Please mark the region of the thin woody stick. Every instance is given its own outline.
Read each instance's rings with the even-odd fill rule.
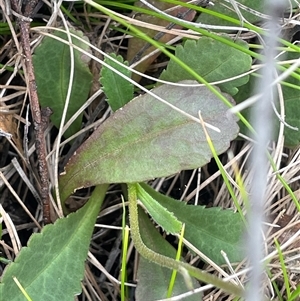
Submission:
[[[46,147],[44,135],[45,126],[50,115],[48,110],[41,111],[39,103],[32,59],[29,35],[30,27],[30,23],[28,20],[39,0],[29,0],[24,10],[24,18],[21,17],[19,21],[21,42],[24,55],[24,62],[26,70],[25,77],[26,75],[29,91],[29,97],[35,134],[35,143],[38,161],[40,179],[41,189],[41,197],[43,208],[43,215],[44,223],[47,224],[51,222],[50,217],[49,181],[48,174],[48,167],[46,159]],[[11,0],[11,6],[18,14],[22,16],[22,12],[16,0]]]

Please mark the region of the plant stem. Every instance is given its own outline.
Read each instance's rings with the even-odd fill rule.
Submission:
[[[136,249],[144,258],[161,266],[180,272],[187,270],[189,274],[199,280],[213,285],[229,293],[242,297],[244,294],[244,289],[241,287],[225,281],[213,275],[192,266],[186,263],[180,262],[168,257],[157,253],[147,247],[142,240],[140,234],[138,218],[137,189],[137,184],[128,184],[128,193],[129,207],[130,221],[131,237],[133,241],[134,245]]]

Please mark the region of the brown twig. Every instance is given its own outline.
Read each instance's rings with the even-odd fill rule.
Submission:
[[[51,222],[50,217],[50,210],[49,187],[48,168],[46,158],[46,145],[44,135],[46,118],[50,116],[46,114],[42,115],[39,103],[32,59],[29,34],[30,30],[30,23],[27,17],[31,17],[33,11],[39,0],[29,0],[24,9],[24,19],[22,18],[18,21],[20,28],[21,45],[23,49],[27,80],[29,91],[29,98],[35,134],[35,143],[38,161],[41,189],[41,196],[43,208],[43,215],[44,223],[46,224]],[[11,6],[18,14],[22,16],[22,10],[18,5],[17,0],[11,0]]]

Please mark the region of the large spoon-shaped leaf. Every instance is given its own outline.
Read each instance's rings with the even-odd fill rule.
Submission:
[[[105,183],[140,182],[158,177],[162,177],[173,174],[185,169],[192,169],[203,165],[210,161],[211,155],[201,124],[161,103],[152,96],[145,94],[134,99],[105,121],[77,151],[66,166],[64,175],[60,177],[61,200],[63,201],[78,188]],[[184,111],[196,117],[200,109],[204,121],[219,128],[220,132],[208,129],[211,138],[218,153],[224,152],[228,147],[230,141],[236,137],[239,130],[235,118],[227,113],[227,107],[209,90],[205,87],[191,87],[185,88],[178,86],[170,86],[164,85],[152,90],[153,92]],[[185,81],[186,84],[197,83],[194,81]]]

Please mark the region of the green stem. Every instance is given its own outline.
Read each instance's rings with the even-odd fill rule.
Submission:
[[[225,281],[213,275],[192,266],[186,263],[180,262],[168,257],[157,253],[147,247],[142,240],[139,229],[138,215],[137,192],[137,184],[127,184],[128,186],[129,211],[130,217],[130,221],[131,237],[133,242],[136,249],[144,258],[161,266],[180,272],[187,270],[189,274],[199,280],[213,285],[229,293],[242,297],[244,294],[244,289],[241,287]]]

